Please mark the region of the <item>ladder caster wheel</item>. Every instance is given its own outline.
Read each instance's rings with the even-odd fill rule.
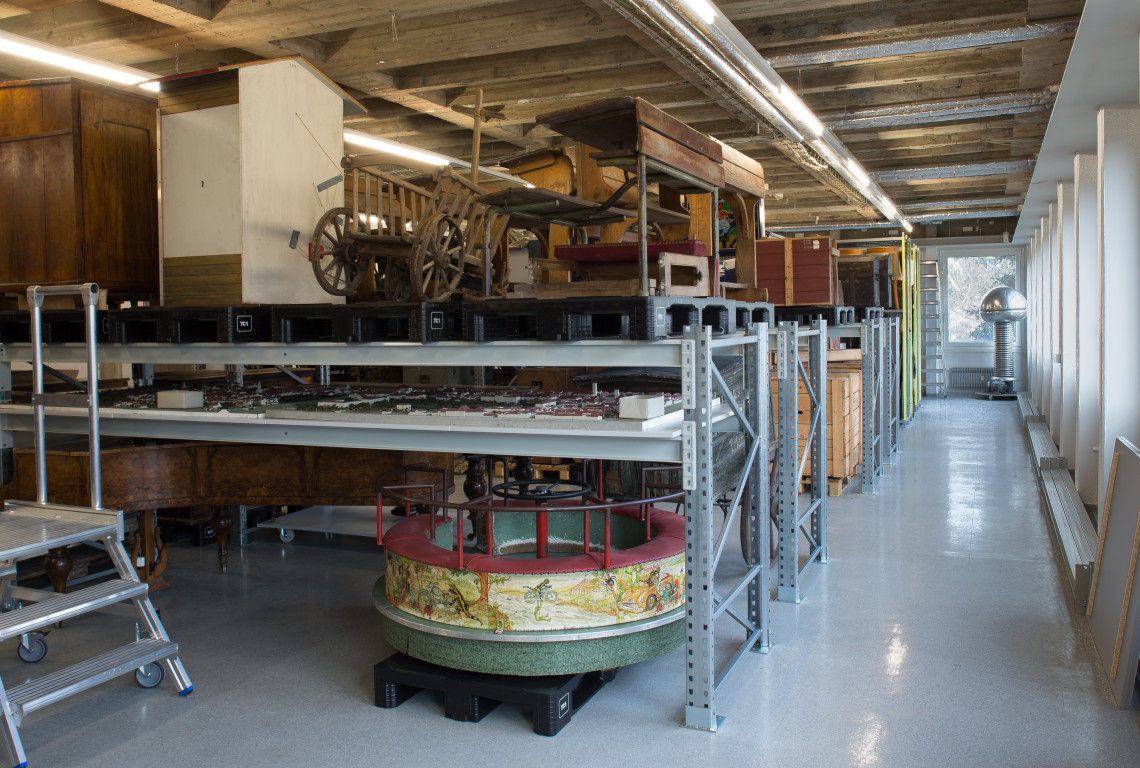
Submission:
[[[289,543],[293,541],[295,537],[295,531],[291,529],[281,528],[279,535],[281,541],[285,543]]]
[[[27,647],[21,642],[17,647],[17,655],[23,661],[29,663],[33,663],[41,661],[45,656],[47,652],[47,647],[46,643],[42,637],[36,637],[31,639],[31,646]]]
[[[165,673],[163,667],[160,663],[151,663],[135,670],[135,678],[138,685],[144,688],[153,688],[159,685],[163,681]]]

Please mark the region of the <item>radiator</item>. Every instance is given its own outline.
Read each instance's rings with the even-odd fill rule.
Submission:
[[[994,367],[954,367],[950,369],[949,384],[949,389],[973,389],[984,386],[994,374]]]

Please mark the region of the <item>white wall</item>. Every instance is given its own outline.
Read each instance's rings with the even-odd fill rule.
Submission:
[[[344,299],[328,294],[316,283],[306,249],[318,220],[326,209],[343,205],[344,189],[342,183],[318,193],[317,185],[341,172],[340,161],[343,154],[343,101],[325,82],[298,62],[286,60],[239,69],[239,94],[242,194],[243,258],[242,262],[243,302],[256,303],[340,302]],[[289,247],[292,232],[300,232],[297,247]]]
[[[162,179],[163,253],[165,258],[236,254],[242,252],[241,187],[239,167],[239,117],[237,104],[162,116]]]

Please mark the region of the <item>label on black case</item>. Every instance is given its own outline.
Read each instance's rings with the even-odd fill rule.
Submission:
[[[441,311],[431,311],[429,318],[429,322],[431,330],[442,330],[444,326],[444,313]]]
[[[253,322],[252,315],[238,315],[236,318],[236,331],[239,333],[248,333],[253,331]]]

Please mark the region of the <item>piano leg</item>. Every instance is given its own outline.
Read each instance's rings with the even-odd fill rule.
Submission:
[[[212,523],[216,536],[220,568],[222,573],[226,573],[228,565],[228,548],[233,521],[229,506],[214,506]]]

